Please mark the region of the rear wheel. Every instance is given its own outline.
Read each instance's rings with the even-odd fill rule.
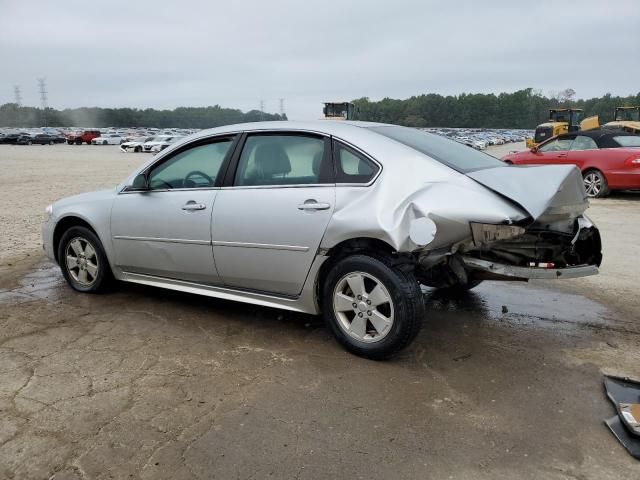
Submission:
[[[105,139],[102,143],[103,145],[107,145],[108,143]]]
[[[99,239],[92,231],[85,227],[70,227],[63,235],[58,246],[58,259],[64,277],[71,287],[79,292],[92,293],[104,291],[112,279],[110,267],[103,248]]]
[[[596,169],[586,171],[583,175],[584,186],[588,197],[595,198],[600,198],[606,196],[610,193],[606,179],[603,173]]]
[[[75,141],[76,146],[77,145],[81,145],[82,144],[82,140],[79,139]]]
[[[361,356],[374,359],[382,359],[390,357],[410,344],[418,334],[424,317],[424,305],[419,284],[410,270],[406,265],[396,263],[392,258],[383,256],[377,257],[358,254],[339,260],[329,272],[323,286],[322,304],[324,317],[329,327],[336,338],[347,350]]]
[[[141,147],[137,146],[135,147],[134,148],[134,152],[138,153],[141,152]]]

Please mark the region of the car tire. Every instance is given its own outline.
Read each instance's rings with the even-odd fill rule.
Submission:
[[[75,144],[77,145],[81,145],[82,144],[82,140],[76,140]]]
[[[85,227],[77,226],[70,228],[63,234],[58,246],[58,256],[59,264],[65,279],[74,290],[85,293],[98,293],[107,290],[113,278],[109,263],[100,240],[93,231]]]
[[[138,147],[134,147],[134,152],[137,153],[141,152],[141,147],[137,146]]]
[[[377,360],[389,358],[410,344],[416,337],[421,327],[425,311],[421,289],[409,266],[387,256],[376,256],[356,254],[340,259],[329,271],[322,286],[322,307],[324,319],[339,343],[349,351],[360,356]]]
[[[54,143],[51,139],[49,142],[49,145],[53,145]]]
[[[103,145],[107,145],[108,143],[105,139],[102,143]]]
[[[583,180],[586,193],[589,198],[601,198],[607,196],[610,192],[606,178],[600,170],[595,169],[591,169],[583,172]]]

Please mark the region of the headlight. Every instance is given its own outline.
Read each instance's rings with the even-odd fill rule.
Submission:
[[[46,215],[47,213],[47,218],[50,218],[53,212],[53,208],[52,203],[45,208]]]

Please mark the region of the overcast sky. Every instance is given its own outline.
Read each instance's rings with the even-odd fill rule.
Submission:
[[[247,110],[259,108],[262,99],[268,112],[279,112],[279,98],[284,98],[285,111],[291,119],[319,119],[323,100],[346,100],[366,96],[376,100],[384,97],[403,98],[423,93],[500,92],[532,87],[546,94],[572,87],[581,98],[610,93],[624,95],[640,92],[640,0],[515,1],[338,0],[166,1],[68,1],[0,0],[0,104],[13,101],[13,85],[20,85],[24,105],[39,105],[36,77],[47,77],[49,104],[56,108],[85,106],[173,108],[179,106],[219,105]]]

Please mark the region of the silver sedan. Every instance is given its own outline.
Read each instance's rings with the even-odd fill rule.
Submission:
[[[408,345],[417,335],[425,314],[421,285],[457,291],[473,288],[484,280],[516,280],[569,278],[596,274],[602,257],[599,232],[584,214],[588,205],[579,170],[572,166],[513,167],[456,142],[414,129],[373,123],[322,121],[314,122],[270,122],[228,126],[200,132],[168,147],[113,189],[74,196],[47,206],[48,219],[42,227],[46,254],[59,265],[70,286],[80,292],[98,292],[114,279],[314,314],[322,313],[339,342],[352,352],[371,358],[386,358]]]

